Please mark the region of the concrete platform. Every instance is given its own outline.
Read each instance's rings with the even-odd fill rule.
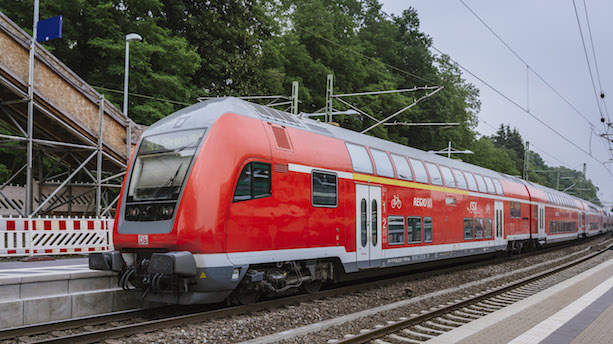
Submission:
[[[63,259],[54,261],[34,262],[0,262],[0,329],[72,318],[134,308],[140,308],[145,306],[136,293],[127,292],[117,287],[117,277],[114,272],[89,270],[86,257],[78,259]]]
[[[427,343],[445,344],[454,343],[511,343],[516,344],[525,343],[562,344],[613,343],[613,258],[574,277],[521,301],[427,341]]]

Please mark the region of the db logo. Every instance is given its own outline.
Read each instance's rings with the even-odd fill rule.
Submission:
[[[393,198],[390,203],[391,203],[391,207],[394,209],[396,208],[400,209],[402,206],[402,202],[399,198],[399,195],[394,195]]]
[[[143,246],[148,246],[149,244],[149,240],[148,235],[138,235],[138,245]]]

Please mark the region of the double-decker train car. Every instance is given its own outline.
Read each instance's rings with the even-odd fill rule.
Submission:
[[[119,284],[126,289],[139,289],[147,300],[184,304],[217,302],[228,298],[235,303],[250,303],[265,293],[277,293],[299,287],[308,293],[318,290],[324,281],[334,281],[345,276],[379,271],[390,268],[498,252],[518,252],[552,242],[575,239],[605,230],[602,210],[591,204],[550,189],[507,175],[458,161],[233,98],[222,98],[193,105],[170,115],[149,127],[143,134],[127,171],[117,208],[113,236],[115,251],[89,255],[91,269],[112,270],[120,273]]]

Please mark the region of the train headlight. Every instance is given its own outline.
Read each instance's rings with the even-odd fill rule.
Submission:
[[[138,219],[141,212],[139,207],[137,206],[126,207],[126,212],[127,216],[131,219]]]
[[[169,218],[172,217],[174,210],[174,206],[172,205],[164,205],[159,208],[159,212],[161,216],[165,218]]]

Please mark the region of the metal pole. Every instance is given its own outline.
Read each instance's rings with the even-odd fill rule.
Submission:
[[[526,141],[526,146],[524,160],[524,180],[528,181],[528,171],[529,153],[529,143],[530,142]]]
[[[332,114],[333,108],[332,110],[333,104],[332,105],[333,93],[333,75],[328,73],[327,77],[326,98],[326,113],[325,122],[331,122],[332,120]]]
[[[560,177],[560,173],[558,169],[557,176],[557,181],[556,190],[559,191],[559,185]]]
[[[34,73],[35,49],[39,16],[39,0],[35,0],[34,4],[33,35],[30,42],[29,76],[28,91],[28,107],[27,130],[28,143],[27,144],[27,160],[26,183],[26,194],[25,215],[30,216],[32,209],[33,183],[32,169],[33,165],[33,144],[32,140],[33,136],[34,97]]]
[[[123,109],[123,113],[127,118],[128,114],[128,92],[129,70],[129,42],[130,41],[126,40],[125,59],[124,80],[124,92]]]
[[[291,113],[295,115],[299,114],[298,113],[298,98],[299,84],[297,81],[293,81],[292,84],[292,92],[291,109]]]
[[[101,196],[102,188],[101,190],[102,158],[102,145],[103,125],[103,121],[105,102],[105,98],[103,94],[100,101],[99,116],[98,144],[97,165],[97,175],[96,204],[96,217],[98,218],[100,217],[101,203]]]
[[[451,150],[452,144],[451,146],[451,141],[449,141],[448,146],[448,158],[450,158],[451,154]]]
[[[131,154],[131,143],[132,123],[128,116],[128,92],[129,70],[129,41],[126,39],[125,63],[124,78],[124,95],[123,112],[125,116],[127,121],[126,132],[127,156],[126,157],[126,165],[128,164]]]

